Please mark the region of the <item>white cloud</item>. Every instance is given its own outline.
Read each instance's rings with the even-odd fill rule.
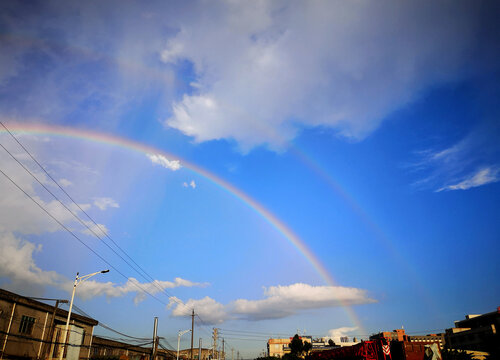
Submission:
[[[130,293],[135,293],[134,303],[138,303],[146,298],[147,292],[154,295],[166,289],[181,287],[204,287],[208,285],[207,283],[200,283],[191,281],[177,277],[173,281],[163,281],[157,280],[147,283],[142,283],[134,278],[129,278],[127,282],[123,285],[118,285],[111,282],[85,281],[79,288],[79,296],[84,299],[104,295],[110,298],[123,296]]]
[[[173,308],[172,313],[173,316],[180,317],[189,316],[191,313],[191,309],[195,309],[196,312],[204,322],[211,324],[218,324],[228,320],[230,316],[227,312],[226,307],[222,304],[207,296],[199,300],[190,299],[184,303],[179,299],[175,297],[171,297],[167,308]]]
[[[358,330],[358,327],[340,327],[342,328],[330,329],[328,332],[327,339],[332,339],[336,344],[340,344],[341,343],[340,338],[348,335],[353,333],[354,331]]]
[[[279,319],[293,315],[303,310],[372,303],[376,301],[367,296],[367,290],[337,286],[314,286],[302,283],[298,283],[287,286],[272,286],[264,289],[265,298],[260,300],[238,299],[225,305],[207,297],[200,300],[191,299],[185,303],[178,304],[178,299],[172,300],[170,305],[173,309],[172,316],[187,316],[185,309],[194,307],[204,320],[211,323],[219,323],[228,319],[237,318],[252,320]],[[206,317],[201,316],[202,312]]]
[[[192,180],[188,183],[189,182],[183,182],[183,187],[190,187],[194,189],[195,189],[197,185],[196,184],[194,180]]]
[[[461,139],[443,148],[425,150],[416,152],[418,160],[409,165],[410,169],[424,176],[413,184],[418,187],[426,189],[430,188],[437,192],[453,190],[465,190],[500,181],[500,175],[499,150],[498,145],[499,127],[488,122],[483,122]]]
[[[42,246],[22,239],[13,235],[11,232],[1,231],[0,238],[0,279],[5,279],[9,288],[16,289],[24,291],[28,288],[44,288],[48,286],[56,287],[71,292],[73,284],[73,281],[54,271],[46,271],[37,266],[33,257],[36,252],[42,251]],[[161,281],[157,280],[147,283],[142,283],[134,278],[129,278],[125,284],[121,285],[110,282],[101,282],[90,280],[81,283],[78,289],[77,296],[84,299],[88,299],[94,297],[104,295],[109,298],[125,296],[130,293],[136,294],[134,300],[135,304],[141,301],[147,296],[146,291],[153,295],[159,293],[164,289],[168,289],[180,287],[203,287],[208,286],[208,283],[198,283],[178,277],[171,281]]]
[[[178,18],[180,32],[168,40],[160,56],[163,62],[174,64],[181,60],[192,61],[196,75],[194,92],[173,103],[171,116],[165,120],[165,124],[195,138],[199,142],[215,139],[235,139],[244,150],[260,144],[280,147],[293,137],[301,125],[330,127],[347,137],[361,139],[374,130],[387,115],[418,97],[427,86],[459,78],[469,51],[474,46],[475,10],[466,4],[418,3],[329,1],[325,2],[222,2],[216,4],[200,3],[190,11],[190,16]],[[447,14],[445,27],[443,25],[443,14]]]
[[[157,164],[171,170],[175,171],[180,169],[181,165],[179,160],[170,160],[168,159],[164,156],[160,154],[147,154],[147,157],[151,160],[153,164]]]
[[[33,258],[34,253],[41,251],[42,247],[31,242],[27,241],[15,236],[11,232],[0,231],[0,268],[0,278],[8,279],[9,285],[8,287],[12,289],[24,289],[27,287],[63,286],[67,279],[54,271],[45,271],[37,266]]]
[[[276,318],[282,318],[294,314],[299,310],[353,305],[371,303],[376,301],[367,296],[367,291],[361,289],[337,286],[314,286],[302,283],[297,283],[287,286],[272,286],[265,289],[264,293],[267,298],[260,300],[253,300],[239,299],[234,302],[232,311],[245,317],[252,320]]]
[[[463,180],[456,184],[446,186],[437,190],[438,192],[446,190],[465,190],[476,187],[500,181],[500,168],[495,168],[487,167],[481,169],[474,173],[470,174]]]
[[[82,233],[92,236],[95,236],[96,233],[99,237],[102,237],[103,235],[107,235],[109,232],[108,228],[103,224],[97,224],[97,226],[94,222],[90,221],[83,221],[86,226],[83,230]]]
[[[73,185],[73,183],[67,179],[63,178],[61,179],[59,179],[58,183],[63,187],[67,187]]]
[[[108,197],[100,197],[98,198],[94,198],[94,205],[99,208],[99,209],[104,211],[108,208],[119,208],[119,204],[113,199]]]

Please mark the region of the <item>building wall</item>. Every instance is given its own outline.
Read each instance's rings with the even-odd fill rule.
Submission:
[[[219,354],[219,351],[215,351],[215,353],[212,349],[208,348],[202,348],[201,359],[201,360],[216,359],[223,358],[224,358],[224,354],[222,353]],[[190,348],[188,349],[183,349],[179,351],[179,356],[185,359],[190,359],[191,357],[190,353],[191,349]],[[199,348],[194,347],[193,352],[193,359],[198,359],[199,355]]]
[[[94,335],[93,339],[90,358],[95,359],[109,357],[119,357],[120,359],[137,360],[144,359],[148,359],[152,351],[151,346],[150,348],[137,346],[130,344],[102,338]]]
[[[289,338],[279,338],[269,339],[267,344],[268,354],[269,356],[280,357],[290,352],[289,345],[294,337]],[[312,337],[308,336],[301,336],[300,339],[304,342],[308,342],[312,344]]]
[[[54,336],[50,339],[50,323],[54,307],[4,290],[0,289],[0,350],[3,354],[3,359],[52,359],[53,355],[58,355],[59,346],[51,346],[51,342],[61,339],[61,332],[55,331]],[[93,326],[97,325],[97,321],[72,313],[69,339],[74,337],[76,330],[81,334],[78,344],[70,349],[69,355],[74,354],[73,360],[82,359],[87,359]],[[60,309],[55,318],[55,324],[65,324],[67,312]]]
[[[378,339],[382,340],[383,339],[389,342],[393,340],[402,341],[408,341],[408,337],[405,333],[405,329],[397,329],[391,332],[382,332],[370,336],[370,340],[374,340]]]
[[[409,336],[408,335],[409,342],[426,343],[430,343],[434,342],[438,343],[440,349],[443,349],[445,345],[445,338],[444,333],[442,334],[418,335],[414,336],[415,335]]]
[[[500,334],[498,333],[500,326],[500,307],[498,307],[496,311],[490,313],[479,315],[467,315],[465,320],[457,321],[455,323],[456,327],[454,328],[447,329],[445,335],[446,347],[453,349],[488,351],[495,350],[500,352]]]

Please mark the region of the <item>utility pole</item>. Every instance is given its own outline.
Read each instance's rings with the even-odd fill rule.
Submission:
[[[191,337],[191,344],[190,359],[193,360],[193,347],[194,329],[194,320],[195,312],[194,314],[194,309],[193,307],[192,314],[192,320]]]
[[[217,345],[218,329],[217,328],[213,328],[213,358],[215,358],[217,354],[216,353],[217,349]],[[218,356],[217,357],[218,359]]]
[[[199,347],[198,360],[202,360],[202,338],[199,338]]]
[[[67,303],[70,301],[66,300],[60,300],[56,299],[56,301],[54,309],[52,314],[48,332],[47,337],[47,342],[44,344],[44,348],[42,352],[42,357],[47,358],[49,358],[50,350],[51,348],[54,331],[55,330],[54,325],[55,317],[60,303]]]
[[[225,340],[223,337],[222,342],[222,360],[225,360]]]
[[[158,317],[155,317],[154,320],[153,339],[152,351],[151,355],[151,359],[154,360],[156,355],[158,344],[157,330],[158,324]]]
[[[231,348],[231,360],[234,360],[234,348]]]

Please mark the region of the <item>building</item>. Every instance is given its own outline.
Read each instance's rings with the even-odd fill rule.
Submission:
[[[393,340],[400,341],[408,341],[408,335],[405,334],[405,330],[403,329],[397,329],[390,332],[381,332],[377,334],[374,334],[370,336],[370,340],[384,340],[387,342],[389,342]]]
[[[224,357],[228,355],[218,351],[215,351],[211,348],[202,348],[201,351],[201,360],[219,359],[223,359]],[[183,349],[179,351],[179,357],[182,358],[186,359],[190,359],[190,357],[191,349],[189,348],[187,349]],[[199,348],[194,348],[193,351],[193,359],[198,359],[200,350]]]
[[[152,351],[151,348],[142,347],[104,338],[97,336],[93,337],[91,352],[90,350],[90,358],[92,359],[110,357],[126,358],[130,360],[137,360],[144,359],[150,355]]]
[[[360,342],[355,338],[352,339],[352,341],[346,336],[342,336],[334,339],[326,337],[324,338],[314,339],[312,345],[313,345],[311,351],[314,352],[318,351],[329,350],[333,348],[340,347],[352,346],[357,344]],[[333,346],[330,345],[329,340],[333,340],[334,344]]]
[[[292,338],[272,338],[268,340],[267,344],[268,356],[281,358],[285,353],[289,353],[290,352],[289,345],[291,341]],[[286,352],[285,350],[286,347]]]
[[[149,360],[152,352],[152,347],[140,346],[109,339],[97,336],[93,336],[92,346],[90,353],[90,359],[96,359],[103,358],[101,359],[117,358],[121,360],[143,360],[147,359]],[[167,350],[159,348],[156,353],[155,360],[171,360],[176,358],[176,352],[172,350]]]
[[[284,355],[291,352],[289,346],[293,338],[292,336],[288,338],[271,338],[268,340],[267,347],[268,356],[277,357],[281,358]],[[313,344],[312,337],[308,336],[298,336],[304,342],[308,342]]]
[[[445,337],[443,332],[439,334],[418,335],[414,335],[408,336],[408,340],[411,342],[427,344],[430,343],[438,343],[440,349],[443,349],[445,345]]]
[[[21,360],[26,359],[58,359],[60,351],[64,351],[63,356],[66,360],[85,360],[89,359],[93,330],[98,322],[91,318],[72,313],[70,322],[69,333],[67,337],[69,346],[63,347],[60,343],[65,326],[68,312],[42,302],[4,290],[0,288],[0,358]]]
[[[500,307],[497,307],[496,311],[479,315],[466,315],[465,320],[455,321],[455,328],[446,329],[445,338],[447,348],[453,349],[472,350],[483,351],[488,352],[493,351],[500,352],[500,337],[498,332],[500,327]]]

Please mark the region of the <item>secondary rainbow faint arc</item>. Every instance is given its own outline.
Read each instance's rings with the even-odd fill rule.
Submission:
[[[82,139],[130,149],[145,154],[157,154],[162,155],[171,160],[179,160],[182,166],[202,176],[234,196],[240,200],[253,210],[287,239],[313,267],[326,283],[332,286],[337,286],[336,282],[320,261],[297,235],[272,213],[262,205],[245,193],[228,182],[204,169],[196,165],[177,156],[160,149],[119,136],[82,129],[78,129],[52,125],[22,123],[6,123],[7,128],[13,132],[66,137]],[[354,311],[342,300],[340,300],[341,305],[354,324],[359,330],[364,331],[361,323]],[[0,133],[5,131],[2,127]]]

